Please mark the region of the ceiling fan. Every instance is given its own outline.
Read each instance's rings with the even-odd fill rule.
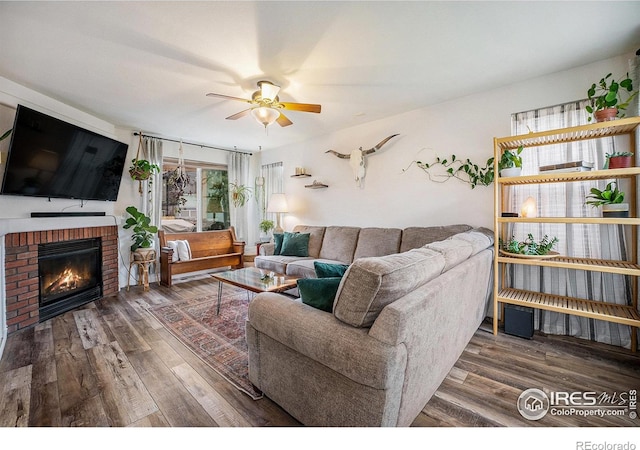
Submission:
[[[251,99],[247,99],[220,94],[212,93],[205,94],[208,96],[240,101],[251,104],[251,107],[225,118],[231,121],[243,117],[250,113],[258,122],[266,127],[276,121],[282,128],[293,124],[280,110],[299,111],[317,113],[321,113],[321,105],[315,104],[284,102],[280,102],[278,95],[280,87],[268,81],[261,80],[257,82],[259,89],[253,93]]]

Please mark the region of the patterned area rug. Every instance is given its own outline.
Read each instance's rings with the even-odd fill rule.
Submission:
[[[262,398],[262,393],[252,386],[248,378],[248,352],[245,337],[245,325],[248,303],[246,291],[225,285],[220,310],[220,315],[216,315],[217,295],[213,295],[195,298],[167,305],[150,307],[149,311],[159,320],[161,324],[207,364],[232,384],[255,400]]]

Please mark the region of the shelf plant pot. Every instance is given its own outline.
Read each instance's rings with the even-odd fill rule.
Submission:
[[[520,176],[522,171],[522,167],[514,167],[510,168],[501,169],[499,174],[503,177],[513,177]]]
[[[608,218],[625,218],[629,217],[629,203],[617,203],[615,204],[606,204],[602,206],[603,217]]]
[[[632,166],[632,156],[617,156],[609,158],[609,169],[628,168]]]
[[[601,122],[614,120],[617,118],[618,110],[617,108],[607,108],[598,110],[593,113],[595,118],[596,122]]]

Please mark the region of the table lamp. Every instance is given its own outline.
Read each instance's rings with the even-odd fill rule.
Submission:
[[[284,193],[275,193],[270,196],[267,209],[267,212],[276,214],[276,226],[274,229],[274,233],[283,233],[283,229],[281,226],[281,214],[288,212],[288,207],[286,198]]]

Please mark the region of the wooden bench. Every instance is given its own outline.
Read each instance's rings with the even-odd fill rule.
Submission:
[[[172,286],[172,279],[173,275],[229,266],[233,268],[242,268],[244,264],[243,258],[245,242],[237,241],[233,227],[225,230],[220,230],[197,232],[173,233],[167,233],[163,230],[159,230],[159,235],[161,250],[160,255],[161,277],[160,284],[168,287]],[[188,240],[193,259],[185,261],[178,261],[172,262],[173,256],[173,250],[167,246],[167,241],[174,240]]]

